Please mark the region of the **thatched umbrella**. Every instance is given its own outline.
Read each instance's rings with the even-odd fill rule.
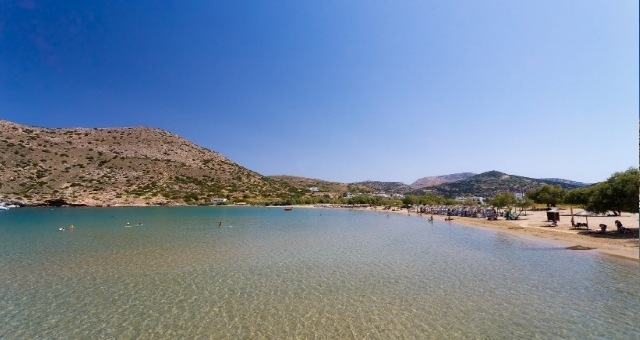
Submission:
[[[586,222],[588,226],[588,216],[592,215],[592,213],[585,210],[584,210],[580,212],[575,214],[577,216],[583,216],[586,218]]]

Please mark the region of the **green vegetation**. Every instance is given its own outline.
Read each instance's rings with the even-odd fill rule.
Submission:
[[[638,197],[640,186],[640,179],[638,169],[631,168],[624,172],[616,172],[605,181],[586,188],[575,189],[567,193],[565,200],[566,203],[578,204],[582,206],[587,210],[597,213],[603,213],[610,211],[619,216],[623,212],[632,212],[634,213],[638,211]]]
[[[604,213],[611,210],[615,215],[619,215],[623,212],[638,212],[638,197],[640,186],[640,179],[638,169],[631,168],[623,172],[617,172],[605,181],[585,188],[578,188],[567,191],[559,186],[544,185],[538,188],[527,191],[527,197],[540,204],[545,204],[554,206],[559,203],[580,205],[586,210],[596,213]]]
[[[526,192],[526,196],[531,199],[537,203],[543,204],[547,204],[547,206],[555,206],[562,201],[566,193],[565,189],[558,185],[553,185],[545,184],[537,188],[530,190]]]
[[[408,205],[452,205],[458,203],[452,199],[448,199],[441,196],[430,194],[418,196],[414,195],[408,195],[402,200],[403,204]]]
[[[499,209],[505,207],[510,207],[514,205],[515,205],[516,201],[515,195],[513,193],[509,192],[502,192],[492,197],[494,198],[490,199],[488,203],[493,206]]]

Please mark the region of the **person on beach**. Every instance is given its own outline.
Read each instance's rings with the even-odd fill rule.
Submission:
[[[218,227],[221,228],[222,227],[222,223],[220,220]]]
[[[615,220],[615,224],[619,233],[629,233],[631,229],[623,227],[622,223],[618,220]]]

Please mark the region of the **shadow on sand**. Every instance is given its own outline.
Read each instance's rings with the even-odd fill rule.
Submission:
[[[590,230],[582,231],[577,234],[584,235],[598,238],[619,239],[638,239],[639,235],[639,228],[629,228],[627,232],[623,233],[619,233],[617,230],[607,231],[604,233],[598,231]]]

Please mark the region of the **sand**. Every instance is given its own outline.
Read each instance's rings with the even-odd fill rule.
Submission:
[[[547,221],[546,211],[527,211],[526,215],[520,216],[518,220],[507,220],[500,218],[496,221],[489,221],[483,218],[453,217],[452,223],[475,227],[488,228],[516,236],[541,238],[556,241],[571,249],[578,251],[591,251],[624,259],[640,262],[640,255],[638,235],[639,214],[622,213],[622,216],[589,216],[588,221],[590,232],[600,230],[599,224],[604,224],[608,226],[606,234],[602,235],[590,233],[584,229],[572,229],[569,209],[560,211],[560,220],[557,227],[551,227],[551,223]],[[378,206],[375,211],[383,213],[400,213],[427,219],[430,215],[419,216],[416,212],[400,209],[395,211],[383,210]],[[618,234],[615,225],[614,220],[620,220],[625,227],[633,229],[633,236],[626,234]],[[586,223],[586,218],[582,216],[574,216],[575,222]],[[434,219],[444,220],[447,216],[441,215],[434,215]],[[574,214],[579,213],[582,209],[574,209]]]

